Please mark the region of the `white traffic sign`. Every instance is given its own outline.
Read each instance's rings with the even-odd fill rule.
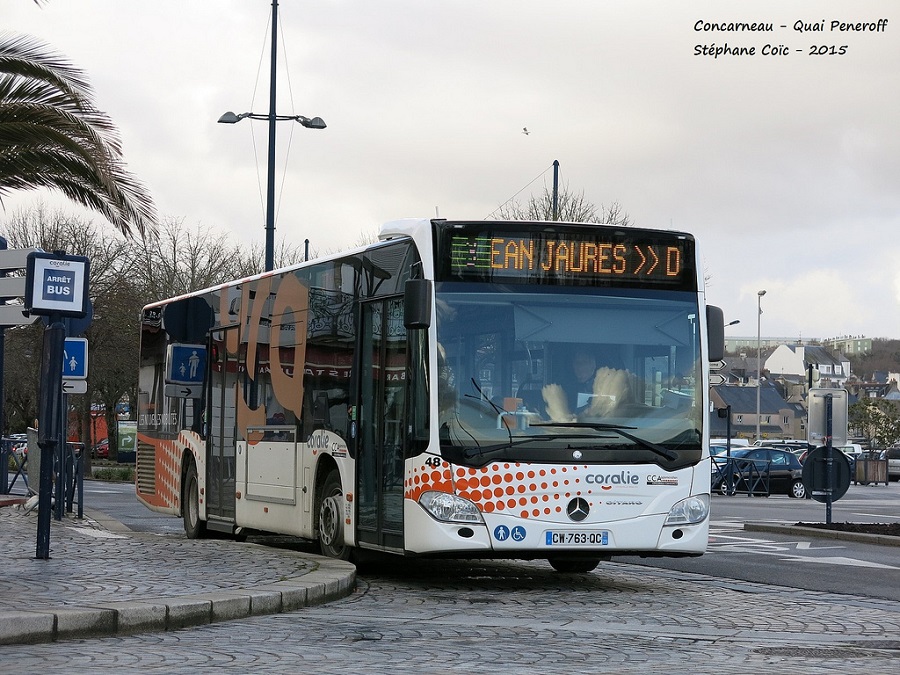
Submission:
[[[33,323],[39,319],[37,315],[27,316],[24,315],[25,308],[21,305],[0,305],[0,327],[16,326],[23,325],[28,325]]]
[[[77,380],[73,379],[63,379],[62,386],[62,394],[83,394],[87,392],[87,384],[86,380],[82,379]]]
[[[710,386],[714,386],[721,385],[725,384],[727,380],[726,376],[718,373],[711,373],[709,376],[709,382]]]
[[[202,385],[193,385],[167,384],[164,387],[164,394],[166,397],[185,398],[196,399],[201,398],[202,392]]]
[[[26,267],[29,254],[42,251],[41,249],[33,248],[25,249],[8,249],[0,250],[0,270],[6,270],[23,269]]]
[[[86,312],[88,297],[89,271],[90,266],[87,258],[82,256],[61,256],[42,252],[29,254],[26,272],[26,287],[25,304],[33,314],[51,314],[58,313],[62,315],[83,317]]]
[[[709,367],[710,372],[714,372],[722,370],[727,367],[727,363],[723,360],[718,361],[710,362]]]
[[[25,291],[25,277],[0,277],[0,299],[7,299],[20,297],[24,297]]]

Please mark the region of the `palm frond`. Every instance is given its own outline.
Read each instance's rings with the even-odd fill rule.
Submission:
[[[35,38],[3,32],[0,36],[0,199],[14,190],[49,188],[58,190],[71,199],[100,213],[126,235],[135,230],[145,237],[155,235],[158,215],[149,192],[126,168],[116,127],[107,115],[94,106],[92,90],[84,74]]]

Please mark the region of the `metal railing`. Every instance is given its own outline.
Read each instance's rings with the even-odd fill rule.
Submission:
[[[57,521],[62,518],[63,513],[72,513],[77,503],[77,518],[83,518],[84,445],[80,443],[68,442],[62,459],[57,452],[53,458],[54,496],[56,500],[54,511]],[[30,486],[28,479],[28,452],[19,453],[14,447],[20,441],[4,437],[0,443],[0,494],[9,495],[20,479],[24,488],[25,496],[30,496],[38,492],[38,481],[33,481]],[[64,472],[59,472],[61,460],[66,463]],[[39,452],[38,448],[29,447],[29,452]],[[64,481],[58,481],[60,475],[64,475]],[[14,473],[12,479],[9,478],[11,469]]]
[[[712,463],[713,468],[712,477],[712,484],[713,490],[725,495],[744,494],[751,496],[770,496],[770,468],[771,462],[767,460],[732,457],[712,456]]]

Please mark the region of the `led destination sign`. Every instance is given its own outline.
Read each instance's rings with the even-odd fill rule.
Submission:
[[[513,234],[505,233],[461,235],[455,233],[450,240],[450,272],[452,277],[472,279],[517,280],[534,283],[607,283],[636,282],[642,285],[680,286],[693,277],[693,252],[686,239],[674,237],[647,236],[645,232],[635,231],[636,236],[624,238],[619,230],[616,237],[608,237],[603,231],[594,235],[583,233],[547,233]]]

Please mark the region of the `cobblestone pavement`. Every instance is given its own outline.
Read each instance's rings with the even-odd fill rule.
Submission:
[[[349,564],[299,552],[223,539],[189,540],[182,535],[135,534],[99,513],[77,521],[70,517],[51,522],[50,560],[35,559],[38,514],[14,506],[0,507],[0,643],[44,642],[75,637],[168,629],[290,610],[347,595],[354,585],[355,569]],[[6,671],[0,657],[0,674]]]
[[[161,633],[71,641],[60,643],[0,647],[0,672],[161,672],[172,673],[239,672],[344,674],[349,673],[505,673],[747,673],[769,671],[819,675],[826,670],[842,673],[894,673],[900,664],[900,603],[716,579],[712,577],[608,562],[589,575],[557,575],[545,562],[475,562],[394,560],[359,573],[356,589],[348,598],[291,612]]]

